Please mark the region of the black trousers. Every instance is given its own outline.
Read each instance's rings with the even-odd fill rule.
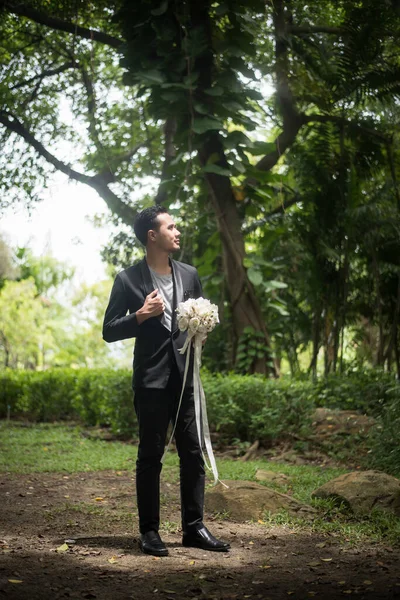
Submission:
[[[161,459],[164,451],[168,424],[175,421],[182,383],[178,372],[175,367],[171,373],[167,387],[162,389],[139,388],[135,390],[135,409],[139,424],[139,446],[136,467],[136,485],[140,532],[145,533],[151,530],[158,531],[160,522],[160,487]],[[195,420],[193,388],[185,390],[179,413],[175,434],[175,439],[180,462],[180,481],[182,528],[184,532],[194,529],[203,519],[205,476],[204,463],[199,443]]]

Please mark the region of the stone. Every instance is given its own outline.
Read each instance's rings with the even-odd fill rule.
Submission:
[[[314,498],[332,498],[338,501],[338,503],[342,502],[356,514],[365,515],[376,509],[392,513],[400,517],[400,480],[394,477],[378,471],[370,470],[366,471],[353,472],[342,475],[328,482],[314,491],[311,496]]]
[[[291,515],[306,518],[312,518],[316,513],[315,509],[300,502],[287,495],[278,492],[255,482],[232,480],[223,482],[230,487],[226,488],[220,483],[206,491],[205,502],[206,511],[214,513],[228,513],[229,517],[235,520],[240,521],[257,520],[262,518],[265,511],[276,513],[284,509],[288,511]]]
[[[290,484],[290,478],[286,475],[282,473],[278,473],[273,471],[258,469],[256,472],[255,477],[257,481],[261,481],[273,483],[280,486],[286,486]]]
[[[320,407],[315,410],[311,417],[313,429],[315,433],[316,437],[322,438],[337,434],[345,434],[350,435],[367,433],[372,427],[376,425],[376,420],[372,417],[358,413],[357,411],[345,410],[337,410]]]

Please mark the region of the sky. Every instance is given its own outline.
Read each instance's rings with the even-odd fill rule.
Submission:
[[[69,182],[63,174],[59,173],[54,176],[50,186],[43,194],[43,201],[36,204],[30,215],[22,205],[18,208],[12,207],[0,217],[0,234],[5,237],[10,246],[30,246],[37,256],[50,253],[59,260],[67,262],[76,268],[74,284],[84,283],[90,284],[107,277],[105,267],[100,258],[101,247],[106,245],[113,227],[96,228],[89,220],[96,215],[108,213],[105,203],[96,192],[87,186],[73,182]]]

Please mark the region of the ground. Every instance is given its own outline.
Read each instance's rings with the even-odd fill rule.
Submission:
[[[181,548],[181,542],[178,486],[173,483],[164,483],[162,490],[162,536],[169,548],[170,557],[159,559],[141,554],[137,544],[137,516],[135,511],[133,474],[127,471],[104,471],[68,474],[36,473],[30,475],[2,474],[0,485],[0,554],[0,598],[32,600],[82,599],[143,600],[158,598],[165,600],[209,600],[274,599],[283,598],[304,599],[314,597],[326,600],[352,596],[369,599],[400,598],[400,548],[365,541],[357,543],[338,535],[317,534],[306,528],[295,530],[265,523],[238,523],[206,513],[206,522],[212,532],[231,543],[232,549],[229,553],[209,553],[196,549]]]

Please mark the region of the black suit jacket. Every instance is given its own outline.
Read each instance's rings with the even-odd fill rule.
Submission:
[[[135,313],[143,306],[146,296],[152,292],[154,288],[146,259],[143,260],[119,273],[116,277],[105,314],[103,326],[103,338],[107,343],[130,338],[136,338],[133,365],[133,387],[157,388],[161,389],[166,388],[171,370],[175,362],[182,377],[183,377],[185,358],[178,351],[183,345],[187,336],[187,332],[182,332],[177,328],[175,309],[178,303],[188,299],[202,297],[202,288],[196,269],[189,265],[170,259],[174,286],[172,326],[171,332],[162,324],[159,317],[152,317],[146,320],[139,325]],[[182,282],[183,298],[177,298],[176,276],[180,276]],[[188,384],[192,383],[190,377]]]

